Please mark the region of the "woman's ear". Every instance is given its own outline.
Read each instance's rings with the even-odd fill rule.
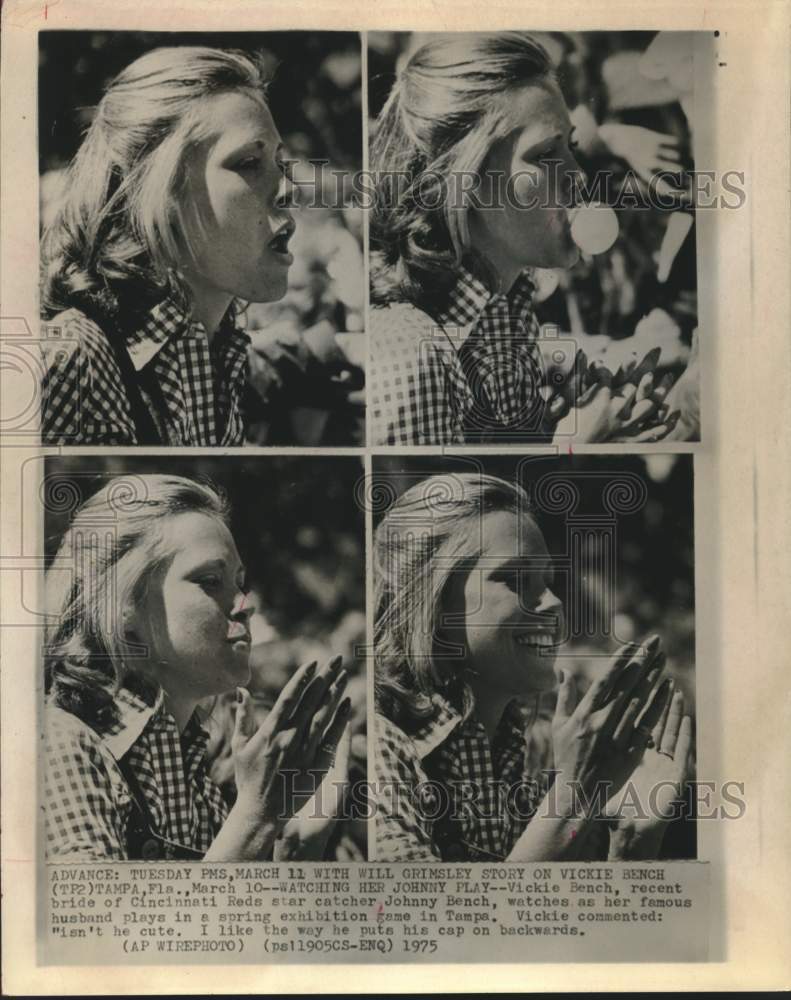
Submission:
[[[124,643],[132,645],[140,645],[145,642],[140,625],[139,616],[137,609],[130,605],[126,605],[121,612],[121,635]]]

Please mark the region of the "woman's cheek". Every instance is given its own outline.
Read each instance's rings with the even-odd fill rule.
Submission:
[[[175,620],[176,616],[171,616],[171,620],[176,627],[182,644],[186,647],[198,647],[205,648],[212,645],[216,645],[217,641],[223,639],[227,630],[227,620],[218,613],[215,602],[203,598],[193,599],[182,602],[177,617],[178,625]]]
[[[511,183],[508,187],[508,193],[512,206],[519,210],[524,210],[537,207],[541,204],[541,197],[543,189],[543,176],[541,170],[533,168],[523,168],[512,176]]]

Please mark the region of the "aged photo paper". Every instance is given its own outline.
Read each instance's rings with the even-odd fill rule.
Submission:
[[[787,610],[790,602],[789,5],[782,2],[646,3],[384,3],[366,11],[319,0],[141,5],[10,0],[3,6],[0,369],[3,990],[11,995],[789,989],[789,724]]]

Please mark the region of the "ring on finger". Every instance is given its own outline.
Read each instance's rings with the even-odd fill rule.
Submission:
[[[672,760],[674,759],[674,758],[673,754],[668,751],[660,749],[656,752]]]

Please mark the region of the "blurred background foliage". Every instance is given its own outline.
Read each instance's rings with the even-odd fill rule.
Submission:
[[[208,480],[225,490],[232,504],[232,532],[248,574],[251,602],[257,609],[250,623],[253,638],[251,691],[259,718],[263,719],[289,677],[300,664],[341,654],[350,676],[346,692],[351,699],[351,780],[366,781],[365,599],[364,517],[355,500],[355,487],[364,470],[359,457],[270,457],[253,459],[197,456],[137,457],[64,457],[47,464],[47,497],[56,496],[58,483],[71,485],[59,495],[70,497],[68,503],[47,505],[45,516],[45,554],[50,562],[77,506],[116,476],[129,477],[166,473]],[[230,744],[235,708],[235,691],[217,699],[209,719],[211,772],[231,800],[234,793]],[[367,829],[361,819],[347,819],[336,824],[326,857],[342,860],[365,858]]]
[[[575,675],[581,693],[608,664],[621,644],[660,635],[667,655],[666,673],[684,693],[686,712],[695,716],[695,617],[692,460],[690,455],[524,457],[511,455],[445,457],[434,456],[374,456],[374,526],[378,524],[397,495],[431,475],[460,473],[487,474],[518,482],[526,489],[551,556],[555,559],[555,590],[565,606],[568,628],[574,608],[588,607],[579,629],[559,651],[557,666]],[[550,725],[555,699],[554,693],[542,698],[537,719],[530,719],[533,708],[525,708],[525,723],[530,725],[528,770],[533,777],[552,764]],[[537,500],[537,483],[547,474],[557,475],[580,496],[574,508],[565,513],[549,512]],[[646,489],[646,501],[631,513],[608,514],[604,493],[632,477],[638,477]],[[695,857],[694,823],[672,823],[664,848],[666,856]],[[575,574],[563,570],[572,532],[584,572]],[[604,574],[608,551],[613,553],[613,573],[608,579]]]
[[[695,169],[693,154],[694,108],[694,33],[635,31],[533,33],[548,51],[575,128],[578,161],[590,181],[598,175],[609,177],[601,197],[617,211],[620,233],[612,249],[596,256],[584,255],[571,270],[537,270],[536,311],[539,321],[571,335],[590,360],[601,358],[613,372],[634,353],[641,357],[651,348],[662,346],[656,379],[669,372],[678,380],[689,364],[689,375],[668,400],[682,410],[682,419],[670,439],[695,439],[699,436],[695,334],[698,322],[694,199],[690,192],[690,172]],[[376,118],[390,91],[399,65],[425,36],[400,32],[373,32],[368,34],[369,134],[375,133]],[[678,179],[658,188],[668,209],[652,207],[646,195],[652,176],[667,169]]]
[[[362,444],[364,440],[362,387],[364,380],[364,279],[362,210],[348,198],[352,175],[362,167],[361,42],[358,34],[347,32],[238,32],[206,33],[46,31],[39,34],[39,145],[41,217],[44,226],[55,212],[66,167],[75,153],[105,88],[124,67],[149,50],[162,46],[203,45],[241,50],[261,56],[271,80],[268,101],[299,187],[296,233],[290,244],[295,257],[286,297],[275,303],[249,305],[244,318],[253,341],[248,416],[250,441],[261,444]]]

